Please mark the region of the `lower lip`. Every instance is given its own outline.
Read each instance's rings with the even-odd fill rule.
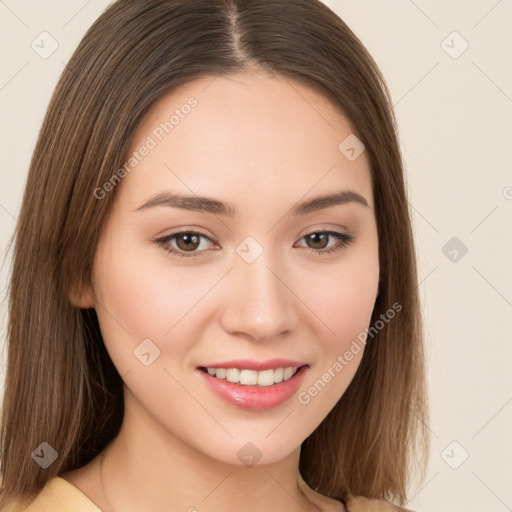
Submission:
[[[302,382],[309,366],[303,366],[288,380],[270,386],[242,385],[238,383],[233,383],[211,376],[206,372],[199,369],[196,370],[201,376],[209,387],[213,391],[227,402],[241,408],[251,410],[265,410],[279,405],[285,402],[296,393]]]

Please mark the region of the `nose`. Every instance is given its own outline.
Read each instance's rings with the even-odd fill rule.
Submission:
[[[223,328],[232,335],[241,336],[258,341],[270,340],[290,332],[295,328],[298,316],[295,306],[297,298],[294,294],[291,279],[283,270],[284,266],[283,261],[276,258],[271,258],[270,251],[264,251],[253,263],[248,263],[241,258],[235,258],[235,267],[229,274],[226,286],[228,296],[225,302],[221,317]]]

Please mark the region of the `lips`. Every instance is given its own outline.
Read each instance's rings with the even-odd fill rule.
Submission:
[[[291,367],[298,368],[307,364],[307,362],[290,360],[281,358],[276,358],[263,361],[244,359],[216,362],[201,365],[202,368],[236,368],[241,370],[244,369],[259,371],[274,369],[281,367]]]
[[[217,362],[207,368],[238,368],[242,370],[254,370],[260,372],[266,370],[273,370],[284,367],[294,369],[294,374],[288,379],[268,385],[249,385],[225,380],[209,374],[204,367],[198,367],[195,372],[210,390],[229,404],[240,408],[255,411],[264,410],[279,406],[289,400],[298,390],[306,373],[309,369],[309,365],[300,362],[283,359],[275,359],[262,362],[243,360]]]

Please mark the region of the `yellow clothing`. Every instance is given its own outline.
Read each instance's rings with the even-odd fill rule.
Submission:
[[[60,477],[53,477],[46,485],[27,509],[21,511],[12,509],[3,512],[102,512],[84,493],[64,479]],[[361,497],[351,497],[347,503],[348,512],[412,512],[394,505],[389,502],[382,500],[369,499]],[[307,487],[299,473],[299,487],[307,494],[311,501],[321,506],[324,502],[313,495],[311,490]],[[340,512],[344,510],[340,501]]]
[[[0,512],[101,512],[101,510],[84,494],[77,488],[61,477],[54,477],[48,481],[46,485],[28,507],[24,510],[10,509]]]

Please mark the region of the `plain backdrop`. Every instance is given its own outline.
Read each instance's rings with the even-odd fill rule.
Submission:
[[[508,0],[387,0],[326,0],[363,42],[383,72],[392,93],[406,168],[419,261],[419,286],[423,303],[428,359],[428,372],[432,414],[429,425],[433,442],[426,479],[411,486],[408,508],[424,512],[503,512],[512,509],[512,347],[510,331],[512,324],[512,171],[512,61],[512,2]],[[110,2],[103,0],[70,0],[66,1],[0,0],[0,45],[2,56],[0,79],[1,137],[0,190],[0,245],[5,248],[15,226],[30,158],[47,105],[60,73],[85,32]],[[1,341],[4,346],[7,315],[5,298],[10,268],[10,253],[6,257],[0,276],[1,308]],[[58,45],[52,55],[41,55],[41,37],[48,52]],[[0,371],[0,387],[4,380],[5,354]]]

